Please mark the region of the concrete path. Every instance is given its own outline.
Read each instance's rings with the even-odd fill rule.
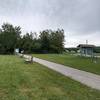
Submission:
[[[91,73],[83,71],[76,69],[70,67],[55,63],[41,59],[37,58],[34,57],[33,59],[34,61],[43,65],[49,68],[62,74],[68,77],[70,77],[70,78],[80,82],[92,88],[100,90],[100,75],[98,75]]]
[[[80,70],[66,66],[52,62],[45,60],[34,57],[33,60],[33,61],[43,65],[49,68],[62,74],[68,77],[77,81],[90,87],[96,89],[100,90],[100,75],[98,75],[88,72]],[[26,58],[31,57],[29,55],[25,55],[22,57]]]

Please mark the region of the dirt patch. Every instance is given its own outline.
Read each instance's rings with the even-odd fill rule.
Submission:
[[[0,89],[0,98],[5,97],[7,96],[8,92],[6,89]]]

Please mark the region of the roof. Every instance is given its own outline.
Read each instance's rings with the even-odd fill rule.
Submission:
[[[87,44],[80,44],[76,47],[86,47],[84,48],[88,47],[91,48],[95,47],[95,45]]]

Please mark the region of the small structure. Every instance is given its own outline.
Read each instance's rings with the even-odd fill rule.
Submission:
[[[16,48],[14,51],[14,52],[16,56],[19,52],[19,48]]]
[[[95,46],[94,45],[84,44],[79,44],[77,47],[79,48],[81,56],[91,56],[92,58],[93,54],[93,50]]]

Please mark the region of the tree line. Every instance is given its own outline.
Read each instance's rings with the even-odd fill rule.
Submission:
[[[94,53],[100,53],[100,46],[98,46],[93,49]]]
[[[62,53],[64,50],[64,30],[62,29],[53,30],[49,29],[44,30],[38,33],[34,32],[30,32],[23,35],[22,30],[21,32],[21,27],[19,26],[12,26],[14,25],[7,23],[5,23],[1,26],[0,31],[0,54],[13,54],[15,48],[19,48],[21,50],[19,51],[24,50],[24,53]]]

